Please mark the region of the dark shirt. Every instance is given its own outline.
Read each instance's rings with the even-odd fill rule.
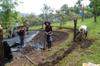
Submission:
[[[52,31],[52,27],[50,26],[46,26],[45,29],[46,32]]]
[[[19,30],[18,35],[20,36],[24,36],[25,34],[25,30]]]

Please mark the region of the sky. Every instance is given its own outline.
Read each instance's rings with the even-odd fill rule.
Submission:
[[[68,4],[69,7],[73,7],[77,1],[78,0],[18,0],[24,3],[20,3],[18,4],[20,5],[16,6],[16,10],[22,13],[28,13],[28,14],[32,13],[37,14],[37,15],[42,13],[43,4],[47,4],[49,6],[53,9],[56,10],[60,9],[60,7],[64,4]],[[89,0],[83,0],[82,4],[84,4],[84,6],[88,5],[89,4]]]

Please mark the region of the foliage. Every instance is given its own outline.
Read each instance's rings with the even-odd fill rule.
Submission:
[[[90,0],[90,8],[92,8],[92,11],[94,15],[94,22],[97,22],[97,17],[95,16],[100,15],[100,0]]]
[[[61,6],[60,10],[56,10],[55,19],[57,21],[60,23],[60,29],[64,23],[65,22],[69,19],[67,18],[70,14],[69,13],[69,8],[67,4],[65,4]]]
[[[56,65],[57,66],[69,66],[69,64],[71,64],[75,66],[82,66],[82,63],[86,63],[90,62],[98,64],[100,64],[100,56],[99,58],[100,55],[99,50],[100,52],[99,48],[100,49],[99,45],[100,47],[100,40],[99,42],[100,38],[100,34],[98,33],[100,33],[99,29],[100,25],[100,23],[96,24],[98,23],[93,23],[92,18],[88,19],[87,19],[83,22],[82,23],[79,19],[78,23],[78,27],[79,26],[83,24],[87,25],[89,30],[88,37],[87,39],[93,39],[94,41],[90,47],[83,49],[82,49],[78,47],[75,49],[77,50],[75,50],[67,56]],[[73,25],[72,24],[74,23],[70,22],[66,22],[68,23],[64,26],[68,26],[66,27],[70,28],[68,27],[73,28]],[[98,21],[99,21],[100,21],[99,18],[100,20],[100,17],[97,17]],[[71,38],[70,40],[72,40]]]
[[[1,23],[5,29],[6,28],[10,25],[11,25],[11,21],[12,23],[14,19],[13,17],[14,15],[17,16],[15,14],[17,13],[14,11],[15,5],[19,5],[17,3],[17,1],[9,0],[0,0],[0,9],[1,7],[0,13],[0,17]]]
[[[67,4],[63,4],[65,5],[62,5],[60,9],[63,14],[68,15],[69,13],[69,9]]]
[[[94,14],[93,10],[94,12],[93,8],[96,8],[97,15],[100,15],[100,0],[90,0],[90,5],[89,5],[91,9],[92,7],[92,11]]]
[[[53,9],[51,7],[46,4],[44,4],[44,7],[42,9],[43,15],[42,16],[44,19],[44,21],[49,21],[53,15]]]

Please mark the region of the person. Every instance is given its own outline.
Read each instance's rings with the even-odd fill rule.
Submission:
[[[14,58],[13,57],[10,46],[9,45],[6,40],[5,42],[4,40],[3,44],[4,48],[4,57],[6,62],[12,62],[10,61]]]
[[[81,25],[78,29],[76,35],[76,40],[81,41],[84,39],[86,39],[88,32],[87,26],[85,25]]]
[[[24,44],[24,40],[25,32],[25,27],[23,26],[19,26],[18,30],[17,31],[18,34],[19,36],[21,48]]]
[[[12,62],[10,61],[14,58],[13,57],[10,46],[8,45],[7,41],[3,41],[3,29],[1,25],[0,26],[0,66],[5,66],[5,63],[10,62]]]
[[[49,48],[51,48],[52,44],[51,46],[51,39],[52,31],[52,27],[50,23],[51,22],[46,21],[45,24],[45,32],[46,36],[47,46]]]
[[[0,24],[0,44],[3,40],[3,28]]]
[[[3,40],[3,28],[0,24],[0,66],[4,66],[3,61],[4,57],[4,53]]]
[[[85,34],[85,39],[87,36],[88,30],[86,25],[81,25],[79,28],[79,32]]]
[[[2,47],[4,48],[3,51],[3,59],[0,59],[0,66],[5,66],[5,64],[12,61],[13,59],[13,57],[10,46],[9,45],[7,42],[8,41],[3,41],[3,43]]]

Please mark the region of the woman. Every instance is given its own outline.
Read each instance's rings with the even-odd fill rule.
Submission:
[[[50,23],[51,22],[46,21],[45,24],[45,32],[46,36],[47,46],[49,48],[51,48],[52,44],[51,46],[51,39],[52,31],[52,27]]]
[[[24,43],[25,31],[26,30],[24,26],[20,26],[18,29],[17,33],[18,33],[20,40],[21,47],[24,46]]]

